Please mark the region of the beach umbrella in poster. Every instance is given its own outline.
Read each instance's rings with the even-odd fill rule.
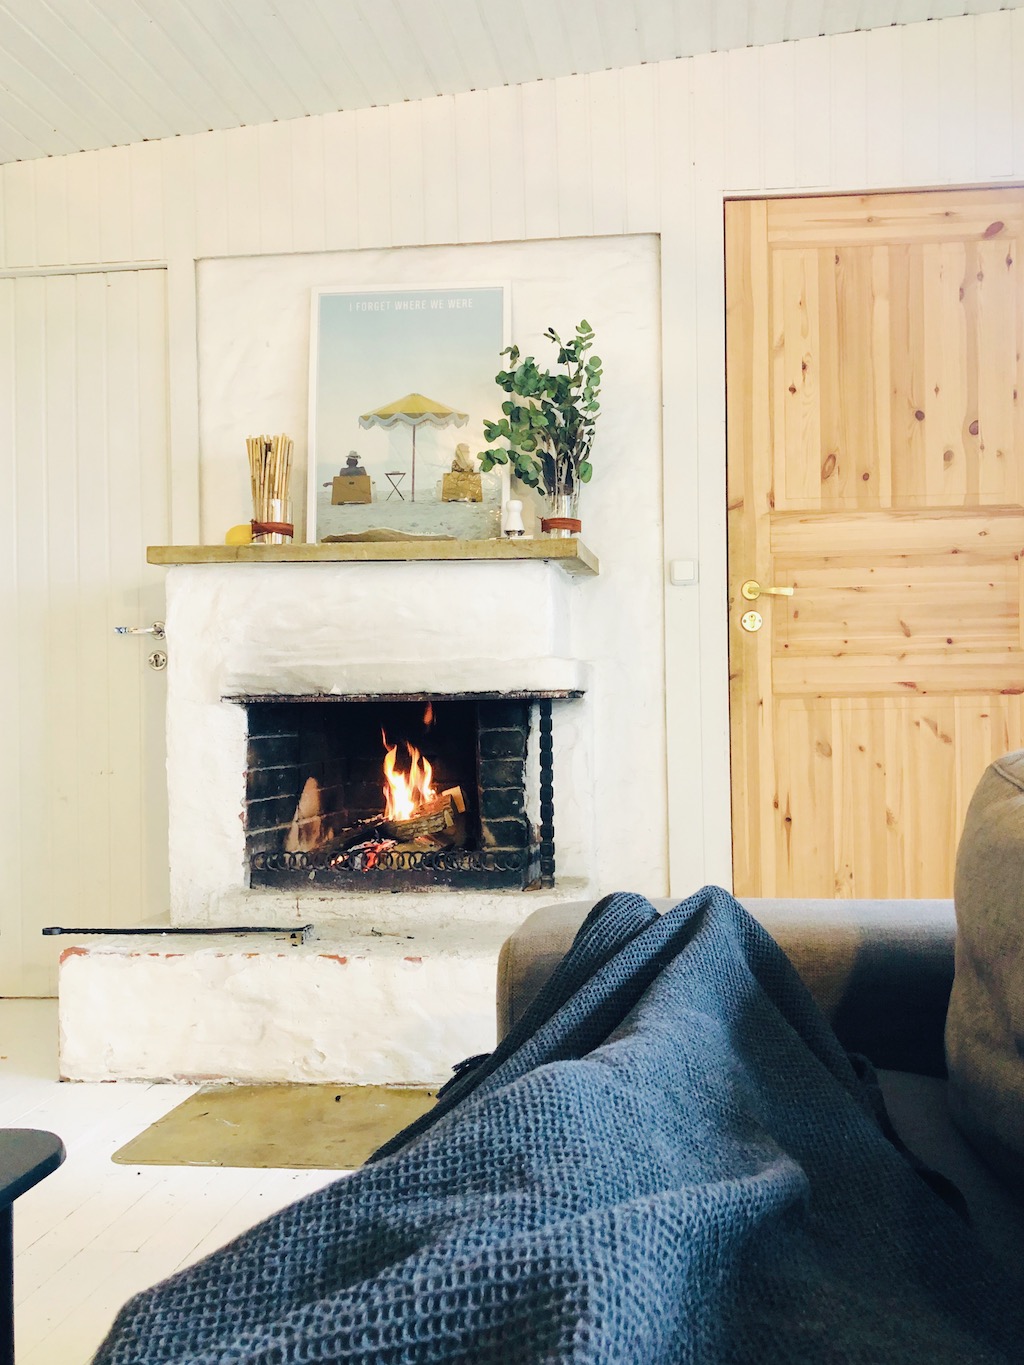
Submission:
[[[465,426],[469,420],[468,415],[417,393],[411,393],[399,399],[360,416],[359,425],[364,428],[381,427],[388,430],[400,426],[409,426],[412,432],[411,501],[415,500],[416,433],[419,427],[429,425],[438,428]]]

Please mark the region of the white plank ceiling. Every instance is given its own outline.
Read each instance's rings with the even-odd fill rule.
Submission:
[[[1024,0],[657,0],[278,0],[0,0],[0,163],[411,100],[809,37],[1019,7]]]

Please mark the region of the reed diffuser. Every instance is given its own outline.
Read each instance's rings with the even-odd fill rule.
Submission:
[[[253,504],[252,543],[281,544],[292,540],[294,533],[289,485],[293,448],[293,442],[285,433],[270,437],[262,435],[247,438]]]

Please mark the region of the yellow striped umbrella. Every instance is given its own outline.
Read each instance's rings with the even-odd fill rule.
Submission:
[[[467,413],[461,412],[418,393],[410,393],[402,398],[359,416],[359,426],[368,429],[376,426],[391,430],[400,424],[412,428],[412,464],[410,501],[415,501],[416,430],[419,426],[430,425],[438,428],[465,426],[469,419]]]

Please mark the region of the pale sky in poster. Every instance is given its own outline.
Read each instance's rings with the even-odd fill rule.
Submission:
[[[503,290],[500,286],[410,289],[354,292],[323,292],[319,296],[315,417],[317,478],[324,481],[342,470],[349,450],[356,450],[368,472],[379,482],[385,469],[408,467],[412,432],[405,424],[390,430],[360,428],[359,416],[414,392],[470,415],[468,426],[439,429],[423,425],[417,431],[417,464],[424,476],[437,477],[448,467],[457,442],[466,441],[475,455],[484,446],[482,420],[499,416],[502,395],[493,378],[503,363]]]

